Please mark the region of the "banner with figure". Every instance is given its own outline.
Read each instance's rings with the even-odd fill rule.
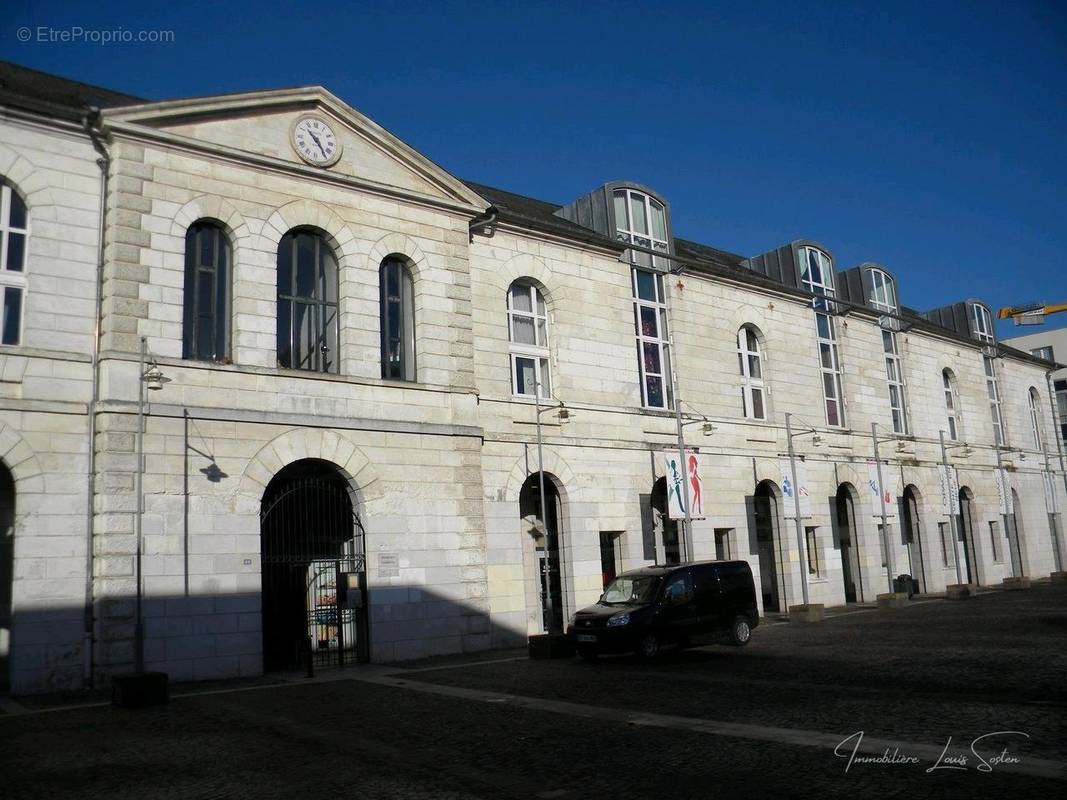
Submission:
[[[872,504],[872,516],[880,518],[883,512],[882,501],[884,497],[884,515],[888,518],[897,516],[897,505],[895,497],[895,483],[889,465],[883,462],[880,470],[877,462],[869,459],[867,463],[869,477],[868,486]]]
[[[666,481],[668,504],[668,516],[672,519],[685,519],[685,499],[687,491],[691,506],[690,519],[705,519],[703,488],[701,474],[701,457],[698,451],[686,449],[684,465],[679,462],[679,450],[676,448],[663,451],[663,470]]]
[[[995,476],[999,502],[999,510],[1002,515],[1014,514],[1014,501],[1006,473],[1005,469],[999,469],[994,472]]]
[[[812,517],[811,504],[811,499],[809,490],[805,463],[799,459],[795,459],[796,473],[796,480],[794,486],[794,478],[789,459],[783,457],[779,462],[781,478],[780,484],[783,496],[783,516],[787,519],[796,519],[796,502],[794,495],[794,489],[799,500],[801,519]]]
[[[954,467],[939,464],[938,468],[942,505],[942,514],[948,516],[960,513],[958,480]]]

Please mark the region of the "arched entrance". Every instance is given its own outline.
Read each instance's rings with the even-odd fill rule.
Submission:
[[[1012,507],[1012,513],[1007,516],[1008,527],[1007,531],[1012,577],[1024,577],[1024,571],[1022,565],[1021,544],[1023,536],[1022,526],[1020,524],[1020,504],[1019,496],[1015,489],[1011,489]]]
[[[343,665],[348,661],[368,659],[367,596],[363,528],[358,517],[351,486],[337,468],[327,462],[309,459],[294,462],[277,473],[265,490],[261,508],[262,603],[264,669],[268,671],[302,669],[310,655],[318,666]]]
[[[976,555],[974,551],[975,534],[974,495],[968,487],[964,486],[959,489],[959,501],[960,511],[958,521],[959,538],[963,549],[963,562],[965,566],[967,583],[978,583],[979,579],[977,570]]]
[[[12,475],[4,463],[0,461],[0,691],[8,690],[10,681],[9,667],[12,619],[12,598],[14,562],[15,485]]]
[[[547,632],[562,632],[565,613],[562,588],[563,584],[561,550],[561,521],[563,517],[562,502],[555,478],[544,472],[544,506],[547,525],[542,523],[541,481],[538,473],[532,473],[526,480],[521,488],[519,498],[520,512],[525,532],[533,539],[539,580],[539,598],[543,629]]]
[[[670,518],[668,511],[668,501],[666,477],[661,477],[654,483],[651,495],[651,504],[654,511],[654,522],[657,544],[656,551],[658,564],[675,565],[681,563],[681,547],[678,521]]]
[[[905,489],[902,501],[903,509],[902,520],[903,532],[908,549],[909,573],[918,583],[920,592],[928,592],[925,571],[921,509],[921,496],[917,488],[913,485],[908,485]]]
[[[857,518],[855,512],[855,489],[848,483],[839,485],[835,500],[835,515],[841,558],[843,585],[846,603],[855,603],[863,597],[857,526]]]
[[[762,481],[757,485],[753,498],[753,513],[759,564],[761,589],[764,611],[781,612],[785,601],[784,582],[784,559],[781,549],[780,513],[777,487],[770,481]]]

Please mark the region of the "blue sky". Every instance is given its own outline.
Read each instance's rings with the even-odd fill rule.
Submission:
[[[526,2],[346,3],[174,3],[160,8],[119,0],[91,10],[85,3],[6,0],[0,58],[156,99],[320,82],[454,174],[562,204],[610,179],[632,179],[651,185],[671,200],[675,234],[750,256],[801,236],[820,240],[832,250],[841,269],[866,260],[880,261],[898,273],[904,303],[924,310],[972,295],[994,306],[1031,301],[1067,301],[1067,79],[1067,2],[969,3],[734,3]],[[173,44],[101,44],[37,41],[37,27],[174,31]],[[36,31],[29,43],[17,41],[20,25]],[[1002,323],[1001,335],[1036,332]],[[1067,326],[1065,313],[1048,326]]]

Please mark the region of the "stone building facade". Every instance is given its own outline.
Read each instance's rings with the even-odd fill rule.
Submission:
[[[516,644],[598,598],[606,576],[654,561],[724,557],[748,559],[760,585],[765,613],[809,600],[831,605],[872,600],[904,572],[933,594],[954,583],[996,584],[1013,574],[1039,578],[1061,568],[1064,473],[1045,383],[1052,364],[986,338],[978,300],[921,315],[899,304],[900,286],[888,268],[872,263],[842,272],[826,245],[801,239],[749,259],[673,236],[667,199],[636,183],[610,183],[563,207],[459,180],[319,86],[152,103],[4,64],[0,164],[6,200],[1,258],[25,241],[24,258],[5,261],[4,343],[0,348],[0,503],[5,537],[0,556],[0,612],[7,683],[21,693],[82,687],[142,664],[186,681],[300,668],[306,658],[388,661]],[[678,445],[679,416],[686,445],[700,451],[704,514],[687,531],[666,515],[662,452]],[[787,413],[811,505],[797,527],[782,493]],[[942,430],[964,501],[956,521],[943,512],[940,474]],[[876,439],[890,498],[885,514],[868,484]],[[1004,515],[998,501],[998,454],[1013,511]],[[547,514],[541,512],[537,441],[540,428]]]

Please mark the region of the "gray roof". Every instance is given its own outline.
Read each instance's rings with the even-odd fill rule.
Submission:
[[[38,71],[6,61],[0,61],[0,100],[5,104],[58,114],[66,117],[83,115],[89,107],[104,108],[139,104],[147,101],[141,98]]]

